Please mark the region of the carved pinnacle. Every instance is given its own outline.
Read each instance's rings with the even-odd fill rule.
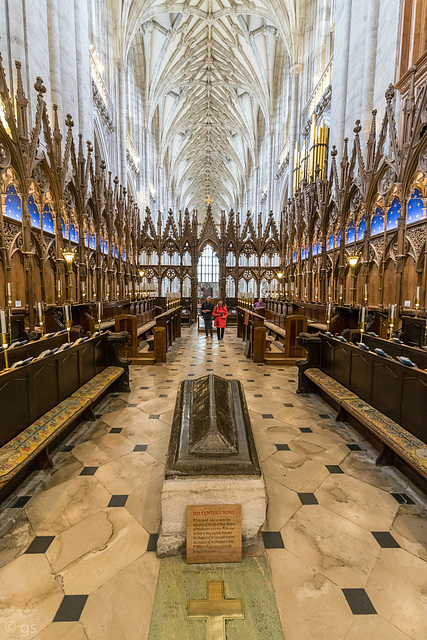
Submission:
[[[36,81],[34,85],[35,90],[41,95],[45,93],[46,91],[46,87],[44,86],[43,79],[39,76],[37,76]]]

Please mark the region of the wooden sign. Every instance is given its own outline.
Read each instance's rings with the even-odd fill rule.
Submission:
[[[241,511],[241,505],[228,505],[207,505],[187,506],[187,548],[186,559],[187,563],[209,563],[232,562],[241,562],[242,556]]]

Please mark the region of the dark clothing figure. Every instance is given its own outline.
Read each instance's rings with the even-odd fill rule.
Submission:
[[[208,335],[213,336],[212,319],[212,315],[214,308],[214,304],[211,302],[204,302],[201,306],[201,314],[204,320],[204,324],[206,337],[208,337]]]
[[[222,340],[224,336],[225,327],[217,327],[217,336],[218,340]]]

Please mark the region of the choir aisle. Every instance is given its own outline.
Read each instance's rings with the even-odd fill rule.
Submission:
[[[334,422],[334,412],[316,396],[297,396],[297,369],[256,365],[244,358],[244,345],[228,327],[223,342],[208,339],[194,327],[186,330],[168,353],[166,364],[131,368],[131,393],[109,396],[97,409],[96,421],[82,423],[54,455],[54,470],[34,472],[0,510],[0,639],[35,638],[39,640],[147,640],[159,571],[169,560],[158,560],[154,552],[159,524],[160,492],[178,382],[186,378],[211,373],[242,380],[269,497],[268,516],[261,539],[249,554],[268,560],[271,572],[268,581],[275,596],[286,640],[365,640],[424,640],[427,635],[427,501],[393,468],[376,468],[374,450],[347,424]],[[205,624],[193,622],[190,635],[175,640],[205,639]],[[238,620],[230,628],[228,640],[239,640]],[[255,632],[244,640],[262,640]],[[174,613],[185,618],[186,610]]]

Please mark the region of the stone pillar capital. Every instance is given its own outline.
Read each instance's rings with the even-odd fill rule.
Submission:
[[[290,72],[292,77],[298,76],[302,70],[302,64],[300,63],[296,63],[291,67]]]

